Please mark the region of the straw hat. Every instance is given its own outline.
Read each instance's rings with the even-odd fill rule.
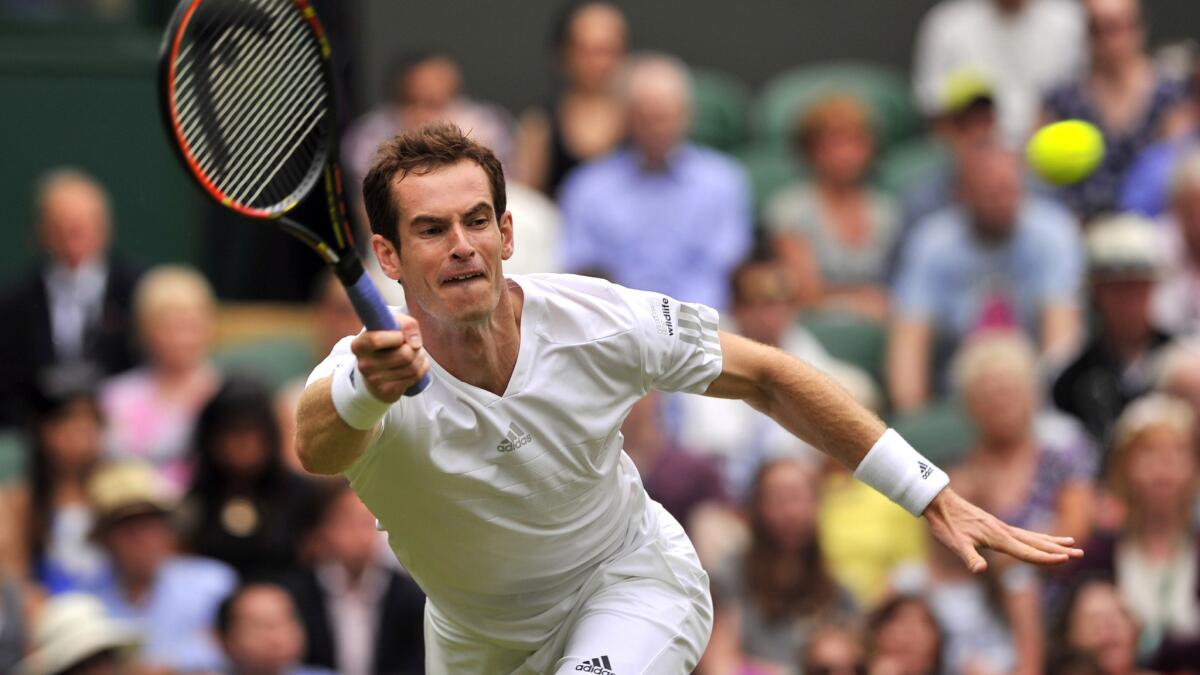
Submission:
[[[139,645],[139,635],[131,627],[109,618],[99,600],[85,593],[67,593],[51,599],[36,622],[33,635],[33,652],[17,666],[19,675],[54,675],[108,650],[130,652]]]
[[[171,515],[177,506],[177,499],[172,489],[150,464],[136,459],[102,466],[91,478],[87,489],[95,512],[93,535],[98,535],[114,524],[127,518],[147,514]]]

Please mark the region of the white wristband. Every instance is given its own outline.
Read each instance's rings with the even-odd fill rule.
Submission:
[[[855,477],[880,492],[918,518],[934,498],[949,482],[948,475],[919,453],[894,430],[889,428],[866,455],[854,472]]]
[[[366,385],[362,373],[358,370],[356,360],[339,365],[332,376],[331,389],[332,402],[340,417],[351,427],[363,431],[373,429],[393,404],[378,400],[372,395]]]

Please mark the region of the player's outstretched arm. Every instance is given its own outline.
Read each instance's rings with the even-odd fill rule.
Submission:
[[[357,336],[350,345],[355,358],[342,361],[331,375],[310,384],[303,393],[298,407],[296,447],[301,464],[310,473],[329,475],[341,473],[351,466],[368,446],[383,415],[410,387],[422,378],[429,368],[416,321],[410,317],[401,315],[396,317],[401,330],[389,331],[367,331]]]
[[[794,434],[856,471],[855,475],[928,521],[936,538],[960,556],[971,572],[982,572],[987,566],[977,550],[989,548],[1028,562],[1044,565],[1060,564],[1083,554],[1070,538],[1045,535],[1011,527],[945,487],[932,496],[921,497],[922,481],[937,469],[910,449],[904,450],[923,463],[909,462],[903,451],[890,452],[887,443],[903,443],[879,418],[859,404],[841,387],[813,367],[781,351],[729,333],[720,332],[723,371],[705,393],[710,396],[741,399],[771,417]]]

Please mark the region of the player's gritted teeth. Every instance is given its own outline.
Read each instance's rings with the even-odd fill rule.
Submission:
[[[442,286],[467,283],[473,280],[485,278],[485,272],[477,270],[458,272],[452,275],[444,276],[441,281]]]

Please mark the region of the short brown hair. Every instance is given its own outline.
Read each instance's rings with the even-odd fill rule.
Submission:
[[[814,141],[825,133],[833,129],[848,128],[859,130],[868,135],[873,135],[871,112],[862,101],[853,95],[842,93],[836,93],[824,97],[799,111],[794,120],[792,140],[794,146],[805,154],[810,153]]]
[[[382,236],[398,246],[399,240],[397,228],[400,217],[398,205],[391,189],[392,180],[398,172],[402,178],[411,172],[421,174],[465,160],[473,161],[482,168],[488,177],[496,219],[506,211],[506,191],[503,170],[499,161],[491,150],[469,138],[455,125],[448,123],[434,123],[401,134],[384,143],[376,153],[372,165],[363,181],[363,194],[366,211],[372,232]]]

